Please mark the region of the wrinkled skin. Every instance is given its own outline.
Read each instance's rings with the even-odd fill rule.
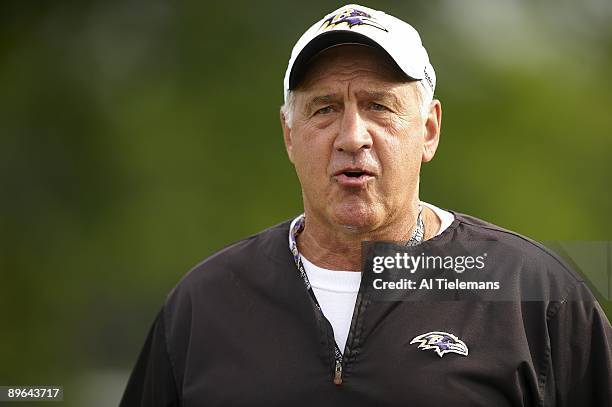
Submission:
[[[430,161],[434,156],[439,140],[441,112],[439,101],[434,100],[429,107],[427,117],[423,117],[416,88],[418,82],[406,80],[378,49],[358,45],[342,45],[324,51],[313,60],[295,92],[295,100],[292,128],[288,127],[282,115],[281,119],[287,153],[296,170],[302,189],[306,219],[306,227],[298,242],[301,252],[312,261],[318,259],[319,265],[337,269],[358,269],[358,265],[345,257],[357,253],[361,240],[403,240],[409,237],[414,227],[418,202],[418,186],[421,163]],[[425,217],[431,227],[438,218],[427,210]]]

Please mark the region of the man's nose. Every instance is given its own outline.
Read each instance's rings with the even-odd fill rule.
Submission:
[[[362,149],[369,149],[372,145],[372,138],[368,131],[368,127],[366,121],[363,120],[358,109],[346,107],[343,112],[339,129],[338,134],[334,142],[334,148],[338,151],[342,151],[350,153],[355,153]]]

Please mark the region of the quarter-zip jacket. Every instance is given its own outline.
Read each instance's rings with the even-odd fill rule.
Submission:
[[[467,239],[501,242],[504,249],[489,258],[500,279],[511,285],[527,277],[543,297],[541,301],[522,301],[518,291],[514,301],[432,301],[374,301],[367,288],[368,278],[362,280],[341,365],[335,365],[333,329],[326,318],[315,309],[294,264],[287,242],[288,221],[224,248],[191,270],[169,294],[151,329],[124,393],[121,406],[414,406],[612,406],[612,327],[581,278],[542,246],[523,237],[467,215],[456,213],[452,226],[432,240],[449,241]],[[424,351],[409,342],[419,334],[438,331],[453,333],[469,346],[469,356],[447,353],[442,358],[432,351]]]

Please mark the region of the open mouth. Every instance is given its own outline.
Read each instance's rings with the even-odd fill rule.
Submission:
[[[339,171],[335,173],[334,178],[336,182],[343,186],[353,188],[363,188],[374,178],[374,174],[366,170],[358,168],[347,168]]]
[[[366,174],[366,172],[364,171],[344,171],[341,173],[348,177],[352,178],[356,178],[361,177],[361,176]]]

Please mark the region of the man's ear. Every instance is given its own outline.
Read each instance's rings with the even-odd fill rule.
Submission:
[[[439,100],[435,99],[431,102],[425,124],[424,140],[422,156],[422,162],[428,162],[432,160],[438,147],[441,129],[441,104]]]
[[[280,119],[283,133],[283,137],[286,149],[290,162],[293,163],[293,155],[292,151],[293,145],[291,136],[291,128],[287,124],[285,116],[281,109],[280,115]]]

